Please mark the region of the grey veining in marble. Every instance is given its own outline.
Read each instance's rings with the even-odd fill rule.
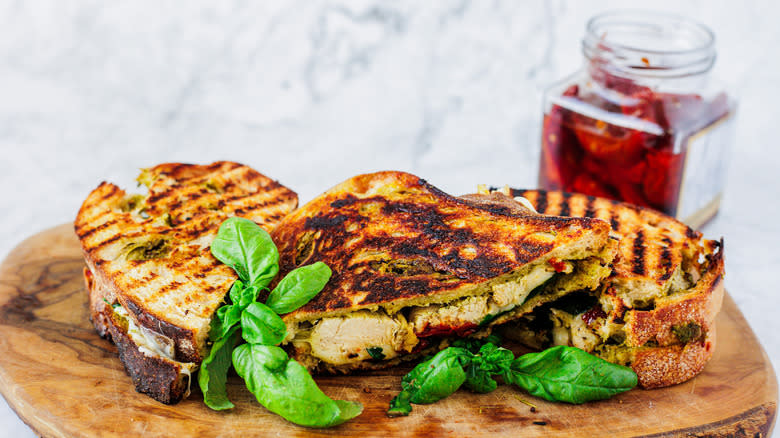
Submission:
[[[0,1],[0,214],[0,257],[24,238],[50,226],[72,220],[84,196],[103,179],[130,187],[138,168],[164,161],[209,162],[223,158],[244,162],[296,189],[304,201],[353,174],[388,168],[412,171],[453,194],[470,191],[478,183],[535,186],[541,110],[541,92],[547,84],[575,70],[580,65],[579,43],[586,19],[601,10],[624,7],[651,7],[696,17],[716,30],[719,52],[717,72],[741,97],[736,141],[721,215],[703,231],[710,237],[726,236],[727,287],[760,338],[774,364],[780,363],[779,295],[774,290],[780,263],[780,217],[776,103],[780,98],[780,26],[780,7],[774,1],[656,1],[652,2],[594,1],[332,1],[112,2],[80,1]],[[5,407],[0,436],[28,436],[32,433]]]

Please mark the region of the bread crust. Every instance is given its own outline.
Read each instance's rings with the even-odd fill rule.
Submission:
[[[93,273],[86,266],[83,271],[86,286],[89,294],[90,317],[99,335],[109,340],[116,345],[120,360],[138,392],[146,394],[159,401],[166,404],[175,404],[185,397],[188,391],[191,377],[182,373],[180,364],[160,357],[145,355],[121,327],[119,322],[115,320],[111,307],[106,302],[106,292],[95,280]]]
[[[702,340],[681,345],[671,345],[663,347],[641,348],[635,354],[630,366],[637,374],[640,386],[646,389],[659,388],[679,384],[692,378],[702,371],[713,354],[716,340],[716,333],[714,325],[708,332],[707,336]]]
[[[96,286],[96,280],[92,272],[88,267],[83,267],[83,275],[87,291],[89,296],[90,320],[98,333],[103,338],[110,339],[109,327],[110,323],[105,310],[107,306],[105,301],[107,300],[103,293],[103,288]]]
[[[143,354],[129,336],[116,325],[113,319],[108,320],[112,322],[108,327],[112,340],[116,344],[120,360],[134,383],[136,391],[143,393],[165,404],[175,404],[182,400],[188,392],[189,381],[190,377],[181,373],[181,367],[178,363],[156,356],[150,356]]]

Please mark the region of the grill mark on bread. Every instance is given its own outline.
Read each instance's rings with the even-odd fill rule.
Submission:
[[[185,284],[176,280],[174,280],[169,282],[158,288],[157,289],[157,294],[159,295],[163,295],[175,290],[177,288]]]
[[[169,196],[171,192],[176,191],[178,187],[175,185],[170,185],[172,186],[167,186],[164,190],[150,194],[150,196],[146,199],[146,203],[150,205],[157,204],[163,199]]]
[[[191,167],[191,164],[181,163],[173,163],[169,168],[165,169],[158,174],[161,175],[169,176],[174,179],[177,180],[181,178],[181,175],[178,175],[181,169],[187,167]]]
[[[537,205],[537,210],[541,213],[545,213],[546,215],[548,208],[548,203],[547,192],[541,191],[537,193],[537,197],[536,201]]]
[[[190,240],[203,235],[210,230],[218,227],[220,224],[206,220],[193,224],[193,226],[187,228],[179,229],[180,237],[184,240]],[[188,222],[194,222],[192,221],[198,217],[190,218]]]
[[[202,288],[203,293],[210,293],[216,290],[217,288],[217,287],[212,285],[206,284],[203,289]]]
[[[118,234],[116,234],[92,246],[95,250],[102,248],[122,238],[122,236]]]
[[[214,270],[218,268],[218,265],[214,264],[210,264],[212,265],[207,265],[203,266],[203,265],[197,267],[196,271],[192,274],[193,277],[200,278],[206,278],[210,272],[211,273]]]
[[[610,215],[609,220],[612,230],[616,232],[620,232],[620,226],[619,215],[618,211],[614,210],[612,210],[611,212],[610,210]]]
[[[633,245],[633,249],[632,272],[639,275],[645,275],[645,257],[644,234],[643,230],[638,230],[634,238]]]
[[[101,195],[98,200],[100,202],[104,201],[111,197],[113,197],[116,193],[120,191],[120,189],[116,186],[112,184],[108,184],[109,190],[109,191]]]
[[[94,234],[99,231],[103,230],[119,222],[119,218],[113,218],[97,226],[90,228],[86,231],[78,235],[79,238],[83,240]],[[84,231],[81,229],[77,231]]]
[[[673,271],[672,273],[671,247],[673,243],[672,241],[668,236],[664,236],[661,240],[665,245],[663,246],[659,260],[658,267],[663,273],[660,277],[662,281],[665,281],[672,277]]]
[[[222,208],[229,204],[231,204],[235,201],[244,199],[251,196],[256,196],[252,194],[242,193],[238,193],[240,194],[233,195],[226,198],[221,198],[218,202],[218,208]],[[257,202],[253,204],[253,208],[263,208],[267,206],[276,204],[278,199],[277,197],[270,197],[270,193],[267,199]]]
[[[594,207],[595,198],[591,196],[587,196],[586,199],[585,207],[584,216],[589,217],[596,217],[596,211]]]
[[[562,194],[562,198],[559,215],[562,216],[570,216],[570,209],[569,200],[571,197],[570,193],[564,192]]]
[[[188,194],[185,200],[188,204],[198,204],[197,200],[198,201],[205,196],[213,194],[205,187],[200,187],[199,189]],[[198,205],[202,206],[203,204]]]

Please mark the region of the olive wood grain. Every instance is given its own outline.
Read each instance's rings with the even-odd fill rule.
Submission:
[[[316,378],[323,390],[332,397],[361,401],[365,408],[363,414],[349,423],[330,430],[310,430],[291,425],[256,403],[235,374],[229,380],[229,395],[237,407],[228,412],[214,412],[205,407],[197,390],[186,400],[175,406],[166,406],[134,391],[112,344],[98,337],[88,319],[87,297],[81,275],[83,263],[78,243],[70,225],[61,225],[31,237],[14,249],[0,267],[0,391],[14,410],[37,433],[45,437],[94,436],[211,436],[238,437],[264,435],[409,436],[475,436],[480,435],[565,436],[768,436],[774,424],[777,404],[777,380],[767,356],[731,298],[727,296],[717,322],[718,333],[715,356],[698,377],[678,386],[655,390],[633,390],[609,400],[579,406],[547,403],[506,385],[485,396],[462,391],[434,405],[416,406],[408,418],[386,418],[387,404],[400,388],[400,377],[408,368],[348,376]],[[537,405],[533,411],[524,401]]]

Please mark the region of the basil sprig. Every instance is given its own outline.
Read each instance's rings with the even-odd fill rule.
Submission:
[[[279,253],[269,234],[252,221],[244,218],[232,217],[222,223],[216,236],[211,245],[211,251],[214,257],[234,269],[243,283],[261,288],[266,287],[275,277],[279,270],[278,260]]]
[[[332,400],[321,391],[305,368],[297,362],[289,358],[284,350],[276,346],[253,344],[244,344],[233,350],[233,363],[238,373],[246,382],[248,388],[262,405],[273,412],[296,424],[312,427],[326,427],[338,425],[362,413],[362,407],[359,403],[340,400]]]
[[[420,404],[433,403],[452,394],[463,385],[475,392],[486,393],[495,390],[499,384],[494,377],[501,377],[505,383],[516,385],[533,395],[552,401],[580,404],[590,401],[605,399],[633,388],[637,385],[637,376],[631,368],[611,363],[573,347],[557,346],[538,353],[531,353],[516,358],[510,350],[498,346],[498,337],[491,336],[481,341],[470,339],[457,341],[428,360],[418,365],[402,379],[402,390],[390,403],[389,416],[410,415],[411,403]]]
[[[292,312],[304,305],[320,292],[331,277],[331,269],[322,262],[300,267],[287,274],[270,293],[264,305],[256,300],[260,292],[267,289],[279,271],[279,253],[269,234],[250,220],[234,217],[223,222],[211,247],[214,257],[233,268],[239,277],[228,293],[229,303],[219,308],[213,321],[209,335],[213,343],[209,356],[202,363],[198,378],[206,405],[215,410],[229,409],[234,407],[227,397],[226,386],[227,374],[232,364],[261,405],[295,424],[311,427],[328,427],[340,424],[362,413],[362,405],[355,402],[331,399],[320,390],[305,368],[286,354],[279,346],[286,336],[286,326],[279,314]],[[242,339],[247,343],[238,346]]]
[[[558,401],[579,404],[594,400],[607,399],[614,395],[630,390],[637,385],[637,376],[631,368],[611,363],[573,347],[557,346],[538,353],[530,353],[519,357],[512,362],[510,367],[503,375],[505,382],[517,385],[535,396],[551,401]]]

